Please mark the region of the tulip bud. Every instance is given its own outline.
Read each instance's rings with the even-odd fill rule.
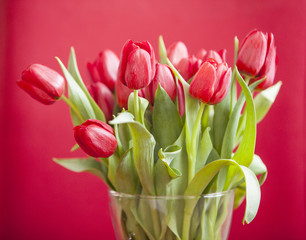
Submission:
[[[96,60],[92,63],[87,63],[87,66],[88,70],[93,82],[101,82],[105,84],[111,91],[114,91],[115,87],[115,85],[119,63],[119,59],[115,53],[110,50],[106,50],[101,52]]]
[[[227,50],[223,49],[218,52],[217,52],[213,50],[209,50],[202,58],[203,62],[204,62],[209,59],[211,58],[215,60],[217,63],[221,63],[226,61],[226,51]]]
[[[274,37],[272,33],[271,32],[268,36],[268,48],[265,62],[261,70],[257,79],[253,80],[251,80],[251,83],[264,77],[266,77],[266,79],[256,87],[259,90],[263,90],[271,86],[273,83],[276,71],[276,68],[278,59],[276,53],[276,49],[274,41]]]
[[[181,59],[186,58],[188,58],[189,55],[188,52],[186,45],[184,43],[180,41],[174,43],[168,48],[167,53],[168,58],[175,68],[177,68],[177,66],[181,60]]]
[[[255,76],[259,73],[265,62],[265,60],[267,52],[267,39],[265,35],[261,32],[257,30],[254,30],[248,34],[243,41],[239,49],[238,53],[237,62],[237,66],[239,70],[245,72],[251,76]]]
[[[265,89],[272,85],[274,80],[276,70],[277,60],[276,50],[273,33],[265,34],[257,30],[254,30],[248,34],[243,41],[239,49],[237,61],[237,65],[238,69],[253,77],[253,79],[249,82],[251,83],[266,76],[266,78],[264,81],[257,86],[257,89]]]
[[[190,85],[189,91],[190,95],[196,98],[201,100],[202,102],[207,103],[213,105],[218,103],[222,101],[225,97],[228,91],[230,86],[231,76],[232,70],[228,67],[226,63],[222,63],[218,64],[216,60],[212,59],[208,59],[201,67],[194,77]]]
[[[120,81],[116,81],[116,94],[117,102],[120,108],[123,108],[128,109],[128,101],[129,95],[134,91],[127,87]],[[144,97],[144,89],[140,89],[138,92],[138,96],[143,97]]]
[[[187,58],[183,58],[179,63],[177,67],[177,69],[183,78],[187,81],[193,76],[195,75],[195,74],[199,69],[202,63],[202,60],[197,58],[193,55]]]
[[[98,82],[91,84],[89,87],[89,91],[94,99],[98,105],[102,110],[105,116],[107,122],[108,121],[112,119],[113,110],[115,105],[114,95],[113,97],[113,95],[109,88],[107,86],[100,82]]]
[[[172,72],[168,66],[163,64],[157,63],[156,66],[156,72],[154,77],[150,85],[146,87],[144,92],[145,94],[146,100],[147,98],[152,105],[153,105],[156,91],[159,85],[160,84],[167,93],[170,98],[174,101],[176,96],[176,84],[174,76]]]
[[[35,99],[39,101],[44,104],[52,104],[61,97],[65,89],[65,80],[60,74],[53,70],[43,65],[39,64],[31,64],[27,69],[23,71],[22,75],[21,80],[17,80],[17,84],[31,96]]]
[[[76,141],[82,150],[92,157],[99,157],[106,158],[110,156],[115,152],[117,145],[117,141],[112,128],[107,124],[99,120],[89,119],[81,125],[74,127],[74,136]]]
[[[125,43],[123,48],[120,61],[118,70],[117,81],[120,81],[126,86],[130,89],[141,89],[149,85],[153,78],[155,73],[155,55],[152,47],[149,42],[145,41],[146,42],[138,42],[132,43],[134,41],[130,40]]]
[[[196,54],[196,58],[201,59],[205,59],[203,58],[207,55],[207,51],[204,49],[200,49]]]

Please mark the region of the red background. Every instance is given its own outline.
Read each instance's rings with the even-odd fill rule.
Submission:
[[[276,79],[284,81],[280,94],[269,115],[258,127],[258,140],[256,151],[267,164],[269,171],[268,179],[262,189],[262,201],[257,217],[250,225],[242,226],[243,207],[235,212],[229,239],[305,239],[305,225],[304,148],[304,130],[305,54],[305,1],[299,0],[286,1],[282,0],[265,1],[259,0],[211,1],[121,0],[108,1],[104,0],[73,1],[57,0],[48,1],[34,0],[1,0],[0,11],[0,77],[1,144],[0,173],[0,239],[114,239],[108,207],[107,190],[97,177],[86,174],[75,174],[64,169],[52,162],[51,157],[68,157],[83,154],[80,152],[72,154],[68,151],[74,144],[70,119],[67,106],[62,102],[47,107],[33,100],[17,87],[15,81],[19,78],[21,73],[29,64],[38,62],[60,70],[53,56],[57,55],[66,63],[70,45],[75,47],[81,72],[86,80],[87,76],[85,65],[88,60],[93,60],[101,49],[110,48],[119,54],[122,46],[127,39],[150,41],[157,51],[157,37],[162,34],[168,47],[174,41],[181,40],[186,43],[191,53],[195,53],[199,48],[214,49],[228,48],[230,60],[233,55],[233,39],[236,34],[240,40],[251,30],[255,28],[275,34],[279,62]]]

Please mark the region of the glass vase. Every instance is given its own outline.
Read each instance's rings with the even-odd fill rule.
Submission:
[[[132,195],[110,191],[110,207],[112,220],[117,240],[173,240],[179,239],[186,240],[193,240],[197,239],[210,240],[225,240],[228,238],[231,222],[233,209],[234,195],[234,190],[224,192],[207,194],[196,196],[162,196]]]

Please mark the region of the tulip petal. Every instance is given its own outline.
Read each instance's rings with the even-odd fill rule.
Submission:
[[[189,91],[192,96],[196,98],[201,99],[204,103],[208,103],[213,95],[215,90],[214,87],[216,80],[216,70],[214,66],[208,62],[205,62],[194,77],[190,85],[190,87]]]
[[[174,43],[168,48],[167,52],[168,58],[176,69],[177,67],[177,66],[181,59],[186,58],[188,58],[189,55],[188,52],[186,45],[183,42],[179,41]]]
[[[117,76],[117,81],[122,81],[123,84],[125,84],[125,81],[124,76],[126,68],[127,62],[127,60],[129,56],[130,52],[131,52],[139,47],[134,44],[132,40],[128,40],[124,45],[122,51],[119,64]]]
[[[248,73],[253,76],[256,76],[260,71],[265,61],[265,59],[267,51],[267,38],[262,32],[255,30],[253,31],[247,35],[240,47],[238,54],[237,62],[237,66],[240,71],[244,71]]]
[[[127,63],[125,74],[125,82],[128,88],[133,89],[140,89],[146,87],[150,82],[151,65],[150,56],[148,52],[142,49],[138,48],[138,49],[133,50],[130,54],[128,58]]]

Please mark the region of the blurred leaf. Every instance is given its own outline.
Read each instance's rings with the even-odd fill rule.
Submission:
[[[56,58],[60,65],[67,81],[68,85],[69,100],[74,104],[79,111],[84,120],[91,119],[96,119],[96,116],[92,107],[87,97],[83,91],[72,76],[71,75],[66,68],[59,58],[56,57]],[[82,124],[82,121],[75,115],[74,111],[71,110],[71,114],[72,120],[74,125],[78,125]]]
[[[77,143],[71,148],[70,152],[72,152],[78,149],[79,149],[79,145]]]
[[[274,102],[279,92],[282,82],[280,81],[274,85],[260,92],[254,99],[256,111],[256,120],[258,124],[264,117],[265,117],[268,112],[270,108]]]
[[[71,47],[71,48],[68,65],[68,70],[71,75],[72,76],[83,91],[88,99],[94,112],[95,112],[96,118],[97,119],[102,121],[105,122],[105,118],[104,114],[100,108],[94,100],[88,91],[82,79],[78,69],[75,52],[73,47]]]
[[[71,171],[79,173],[82,172],[88,172],[97,176],[105,182],[110,188],[114,189],[112,185],[108,180],[107,178],[108,172],[107,167],[101,162],[100,162],[93,158],[61,158],[63,159],[57,158],[53,158],[53,161],[65,168]]]
[[[255,174],[256,176],[261,175],[259,181],[260,185],[262,185],[265,181],[267,177],[268,171],[267,173],[267,168],[266,166],[258,155],[255,154],[251,163],[249,167]]]
[[[179,113],[175,105],[170,98],[164,89],[159,85],[156,92],[155,96],[153,114],[153,132],[156,140],[162,148],[166,148],[167,146],[172,145],[176,141],[180,134],[183,127],[182,121],[180,117]]]
[[[164,43],[163,38],[162,36],[159,36],[159,51],[160,63],[163,64],[167,64],[167,51]]]

